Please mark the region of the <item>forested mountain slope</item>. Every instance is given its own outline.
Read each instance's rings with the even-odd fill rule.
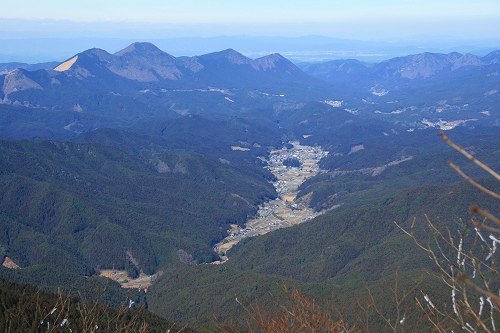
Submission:
[[[347,309],[366,284],[381,293],[384,279],[392,279],[397,270],[410,286],[419,276],[432,270],[430,261],[394,223],[408,229],[414,221],[418,237],[427,238],[425,214],[443,228],[462,229],[471,217],[467,207],[478,202],[494,211],[499,205],[481,195],[446,167],[446,161],[459,155],[439,140],[438,130],[449,130],[449,136],[492,167],[499,168],[498,85],[498,51],[481,58],[457,54],[423,54],[399,58],[372,65],[350,61],[302,67],[306,73],[277,53],[253,60],[231,49],[195,57],[175,57],[147,43],[135,43],[114,54],[98,49],[85,50],[52,69],[27,70],[16,69],[0,74],[0,260],[9,257],[20,269],[0,268],[0,274],[8,279],[33,283],[48,289],[78,285],[105,268],[125,269],[131,276],[156,273],[154,286],[135,295],[141,304],[170,320],[208,323],[214,316],[231,321],[245,313],[234,297],[248,297],[247,302],[261,300],[268,310],[275,306],[266,294],[277,292],[284,281],[317,297],[339,297]],[[228,252],[229,261],[221,266],[205,265],[218,257],[212,247],[226,236],[231,224],[241,227],[257,212],[258,205],[278,195],[270,181],[277,179],[266,167],[271,150],[288,146],[297,140],[302,145],[319,146],[329,154],[319,162],[320,172],[299,186],[298,201],[325,214],[304,224],[242,241]],[[434,279],[425,279],[426,288],[440,290]],[[484,178],[486,174],[462,168],[476,178]],[[114,282],[111,299],[122,297]]]
[[[264,235],[245,239],[228,252],[229,260],[223,266],[183,266],[167,269],[148,293],[148,299],[151,310],[163,316],[171,315],[172,319],[188,321],[193,317],[194,323],[210,322],[212,315],[224,321],[236,320],[246,315],[244,309],[235,301],[235,297],[245,304],[258,304],[268,311],[283,301],[284,294],[280,287],[297,288],[314,297],[319,302],[326,299],[337,308],[344,309],[353,322],[357,320],[355,312],[360,315],[359,298],[367,297],[366,292],[368,287],[376,296],[376,305],[390,312],[394,300],[383,289],[395,284],[395,273],[399,272],[400,291],[409,290],[420,282],[416,296],[421,297],[421,292],[432,294],[435,301],[446,302],[449,297],[443,290],[439,280],[434,278],[435,266],[426,253],[415,245],[412,239],[403,232],[398,225],[409,232],[413,224],[416,237],[424,243],[434,235],[426,220],[426,216],[442,230],[461,231],[469,224],[470,213],[469,208],[472,203],[478,203],[493,210],[500,208],[498,203],[465,183],[445,185],[430,185],[405,190],[392,197],[384,198],[375,204],[340,212],[332,211],[310,222]],[[482,183],[497,188],[490,180]]]
[[[312,222],[250,239],[240,243],[230,250],[227,266],[292,277],[306,281],[329,281],[337,284],[358,281],[361,285],[367,282],[389,277],[399,267],[404,271],[428,270],[431,263],[425,253],[412,244],[412,240],[399,229],[395,223],[408,230],[414,221],[420,239],[431,236],[426,234],[426,215],[441,228],[449,227],[453,230],[462,229],[472,216],[468,209],[472,204],[478,203],[493,210],[500,207],[497,202],[466,183],[451,185],[431,185],[406,190],[392,197],[388,197],[379,203],[338,213],[332,211],[317,218]]]
[[[127,268],[132,272],[140,270],[151,274],[160,266],[179,260],[176,253],[180,249],[192,255],[195,261],[212,261],[213,255],[210,244],[222,238],[231,223],[242,224],[248,216],[256,212],[256,205],[269,197],[274,197],[274,189],[259,175],[242,172],[228,164],[197,155],[181,154],[164,154],[145,162],[118,150],[94,144],[47,141],[38,142],[18,141],[2,141],[0,180],[2,196],[0,204],[2,229],[1,240],[3,255],[8,255],[21,267],[45,263],[86,275],[101,267]]]
[[[147,332],[187,332],[196,332],[188,327],[182,328],[171,323],[162,318],[144,310],[127,308],[130,302],[124,299],[123,309],[116,309],[91,303],[89,299],[84,299],[89,295],[80,295],[80,298],[41,291],[34,286],[13,283],[0,278],[0,329],[4,332],[28,332],[32,331],[71,332],[81,332],[91,329],[97,329],[102,332],[133,331],[137,332],[147,326]]]

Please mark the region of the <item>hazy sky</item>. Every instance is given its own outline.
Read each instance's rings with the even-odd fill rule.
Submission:
[[[317,35],[346,38],[373,39],[427,37],[476,38],[500,38],[500,0],[312,0],[308,1],[288,0],[210,0],[89,0],[82,1],[54,0],[15,0],[2,4],[0,15],[0,39],[14,37],[66,37],[70,36],[129,37],[138,38],[234,35],[286,36]]]

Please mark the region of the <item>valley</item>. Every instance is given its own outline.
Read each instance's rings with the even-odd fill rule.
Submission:
[[[214,246],[214,251],[219,254],[221,260],[214,263],[223,263],[228,260],[227,251],[244,238],[258,235],[262,235],[275,230],[292,226],[308,221],[319,215],[318,213],[309,208],[307,200],[296,200],[299,187],[305,180],[316,175],[321,172],[318,163],[321,158],[325,157],[328,153],[318,146],[314,147],[305,145],[301,145],[298,141],[289,142],[288,149],[285,145],[282,149],[271,151],[267,168],[275,175],[276,179],[273,184],[278,194],[276,199],[266,202],[260,206],[256,217],[247,221],[244,228],[240,228],[233,224],[228,236],[219,243]],[[284,164],[287,159],[292,159],[296,160],[300,163],[300,167],[288,166]]]
[[[235,224],[231,225],[230,234],[220,242],[214,246],[214,251],[219,254],[221,259],[212,264],[222,264],[229,259],[226,253],[236,244],[244,238],[262,235],[281,228],[290,227],[310,220],[321,214],[309,208],[307,200],[296,200],[299,187],[305,180],[322,172],[318,165],[320,159],[329,153],[318,146],[314,147],[301,144],[297,141],[292,141],[284,148],[271,151],[267,167],[277,179],[272,183],[278,194],[277,198],[264,203],[260,206],[256,216],[245,223],[245,228],[241,228]],[[125,270],[108,269],[100,271],[100,276],[108,278],[119,283],[124,288],[148,289],[154,282],[159,273],[148,275],[141,272],[138,278],[131,278]],[[284,161],[291,158],[300,161],[300,167],[285,166]],[[233,150],[246,151],[240,147],[232,147]]]
[[[216,318],[222,323],[245,317],[245,309],[235,304],[235,295],[245,305],[259,302],[265,310],[273,310],[269,295],[279,295],[284,279],[318,299],[334,294],[346,307],[368,287],[380,296],[396,271],[407,284],[432,269],[432,263],[394,223],[406,230],[427,225],[424,216],[450,230],[457,230],[457,221],[469,221],[471,203],[498,211],[498,204],[478,194],[446,165],[455,160],[466,174],[483,182],[481,172],[470,166],[438,137],[439,130],[445,131],[477,159],[500,171],[500,122],[498,118],[500,51],[477,57],[459,53],[410,55],[370,65],[351,60],[296,65],[276,53],[254,60],[231,49],[198,56],[172,56],[149,43],[135,43],[116,53],[93,48],[70,57],[71,61],[37,69],[12,68],[0,75],[0,264],[0,277],[20,283],[30,283],[46,290],[78,294],[90,277],[112,288],[105,301],[118,307],[129,293],[138,306],[147,305],[148,310],[167,319],[198,327]],[[434,291],[444,289],[437,281],[424,279],[424,286]],[[382,295],[378,304],[391,306]],[[426,237],[425,230],[416,230],[418,236]]]

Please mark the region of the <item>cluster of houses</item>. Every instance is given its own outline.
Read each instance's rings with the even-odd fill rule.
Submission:
[[[305,207],[300,207],[293,201],[298,190],[298,186],[307,178],[315,175],[320,172],[318,161],[329,153],[324,151],[319,147],[302,146],[297,142],[292,142],[287,146],[291,147],[271,152],[267,168],[277,177],[277,181],[273,183],[278,194],[278,199],[265,203],[260,207],[256,217],[248,222],[245,227],[238,230],[233,230],[223,242],[224,243],[236,242],[244,238],[266,233],[273,230],[290,226],[297,223],[302,223],[315,217],[316,215],[313,211]],[[288,167],[283,165],[283,161],[292,158],[300,161],[300,167]],[[217,244],[214,249],[217,250],[218,246]]]

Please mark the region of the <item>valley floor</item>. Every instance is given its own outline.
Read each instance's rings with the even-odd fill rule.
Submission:
[[[290,149],[285,148],[271,152],[268,168],[276,177],[277,181],[273,183],[278,193],[278,198],[274,200],[264,203],[259,209],[256,218],[247,221],[244,229],[240,229],[237,225],[233,225],[229,236],[219,243],[215,245],[214,249],[220,256],[223,261],[215,263],[222,263],[228,260],[226,252],[244,238],[264,234],[277,229],[292,226],[310,220],[319,214],[308,208],[306,200],[296,200],[299,186],[308,178],[316,175],[321,172],[318,165],[319,160],[328,154],[319,147],[315,147],[300,145],[299,142],[291,142],[294,148]],[[301,163],[300,167],[287,167],[282,162],[289,158],[298,159]]]

